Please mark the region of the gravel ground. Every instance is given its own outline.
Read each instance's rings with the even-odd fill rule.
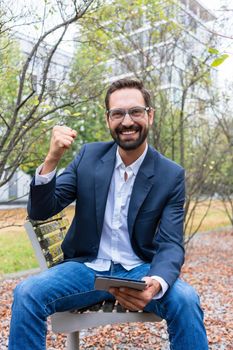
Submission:
[[[182,278],[194,286],[200,294],[201,299],[201,303],[205,313],[205,323],[208,335],[210,350],[233,350],[233,256],[232,252],[233,248],[233,232],[213,232],[206,234],[198,234],[188,246],[186,256],[186,262],[182,271]],[[132,324],[108,326],[91,329],[81,332],[81,350],[91,350],[140,350],[144,349],[151,350],[168,350],[169,348],[165,322],[160,323]],[[12,295],[12,291],[15,286],[22,278],[7,278],[1,282],[0,297],[0,350],[6,350],[11,309]],[[49,324],[47,343],[48,350],[52,350],[57,349],[61,350],[65,348],[66,338],[63,334],[56,335],[51,332]]]

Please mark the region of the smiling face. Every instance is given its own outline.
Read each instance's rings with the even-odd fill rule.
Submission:
[[[112,120],[107,116],[107,123],[112,137],[122,150],[127,151],[137,150],[142,154],[146,145],[146,141],[150,125],[152,125],[153,121],[153,110],[151,110],[147,112],[146,111],[143,117],[135,121],[127,114],[122,121]],[[133,88],[125,88],[114,91],[110,96],[109,103],[109,109],[121,108],[127,110],[133,107],[141,106],[142,107],[147,107],[145,104],[144,98],[140,90]]]

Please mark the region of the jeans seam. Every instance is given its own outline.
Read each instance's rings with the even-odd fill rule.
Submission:
[[[96,290],[94,289],[84,292],[76,292],[72,294],[68,294],[64,296],[58,298],[45,304],[44,308],[46,312],[47,306],[48,306],[52,304],[56,303],[56,302],[68,297],[72,297],[76,295],[79,295],[91,293]]]
[[[161,315],[164,320],[165,318],[165,316],[167,308],[166,307],[161,299],[158,299],[158,301],[160,305]]]

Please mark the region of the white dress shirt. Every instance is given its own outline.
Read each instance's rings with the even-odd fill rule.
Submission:
[[[129,204],[134,182],[139,169],[145,157],[148,148],[148,144],[142,155],[132,164],[126,167],[121,158],[117,148],[116,161],[108,194],[105,211],[104,220],[100,243],[97,258],[91,262],[85,262],[86,265],[97,271],[109,271],[112,262],[121,264],[126,270],[130,270],[144,263],[134,252],[131,244],[128,229],[127,217]],[[42,165],[36,170],[35,185],[45,184],[51,181],[56,171],[50,173],[45,175],[39,175]],[[155,299],[161,298],[168,288],[168,284],[159,276],[152,276],[152,278],[158,281],[161,285],[162,289],[155,297]]]

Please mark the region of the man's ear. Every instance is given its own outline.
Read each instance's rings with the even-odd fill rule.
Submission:
[[[152,125],[154,120],[154,116],[155,110],[152,108],[151,107],[149,113],[148,111],[149,123],[150,127]]]
[[[109,119],[107,113],[105,113],[105,120],[107,128],[109,128]]]

